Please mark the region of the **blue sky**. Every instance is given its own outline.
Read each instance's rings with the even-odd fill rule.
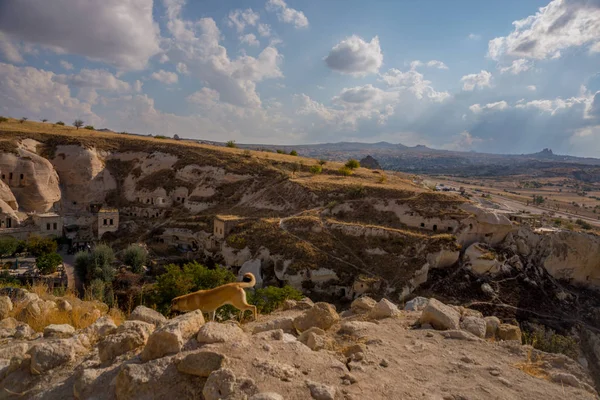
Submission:
[[[423,144],[440,149],[510,153],[536,152],[547,146],[556,152],[600,157],[600,0],[454,1],[263,0],[259,1],[107,0],[100,2],[68,0],[8,0],[0,3],[0,115],[69,121],[80,118],[93,125],[120,131],[171,135],[210,140],[287,144],[347,141],[386,141],[410,145]]]

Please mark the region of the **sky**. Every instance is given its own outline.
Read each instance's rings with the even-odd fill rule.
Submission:
[[[413,146],[419,144],[441,149],[498,153],[532,153],[548,147],[556,153],[600,158],[600,0],[456,0],[370,0],[187,0],[1,0],[0,5],[0,115],[70,123],[78,118],[98,128],[139,133],[244,143],[298,144],[348,141],[371,142],[385,141]]]

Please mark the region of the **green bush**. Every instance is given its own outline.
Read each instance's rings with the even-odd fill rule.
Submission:
[[[141,273],[143,269],[144,264],[146,263],[148,254],[145,248],[141,246],[135,244],[131,244],[126,248],[124,252],[123,259],[124,263],[130,267],[134,273]]]
[[[237,146],[235,141],[234,140],[230,140],[226,142],[226,147],[232,148],[236,148]]]
[[[47,275],[56,272],[57,268],[63,261],[60,255],[56,253],[50,253],[46,254],[42,254],[36,258],[36,265],[38,269],[42,275]]]
[[[279,154],[285,154],[285,151],[280,149],[278,149],[275,151]]]
[[[292,156],[298,156],[298,154],[296,150],[292,150],[289,154]]]
[[[579,356],[579,347],[577,341],[572,337],[557,334],[554,330],[537,325],[530,331],[523,331],[522,336],[522,342],[542,351],[550,353],[560,353],[577,360]]]
[[[319,165],[322,166],[326,164],[328,162],[324,159],[320,159],[318,162]]]
[[[590,230],[588,229],[592,229],[592,225],[585,221],[581,219],[578,219],[574,222],[578,225],[583,229]]]
[[[239,250],[244,249],[247,245],[246,240],[244,237],[234,234],[230,234],[226,239],[226,241],[229,246]]]
[[[249,293],[248,298],[248,302],[256,306],[260,314],[268,314],[281,307],[285,300],[301,300],[303,297],[302,293],[293,287],[287,285],[282,288],[271,286],[264,288],[255,290],[254,293]]]
[[[8,118],[1,116],[0,117],[0,123],[7,122],[8,120]]]
[[[14,238],[10,236],[0,236],[0,257],[10,256],[11,255],[15,253],[18,247],[18,241]]]
[[[35,235],[29,237],[27,244],[27,249],[33,256],[38,257],[45,254],[56,253],[58,245],[55,240],[47,237],[43,237]]]
[[[115,259],[113,250],[107,245],[102,244],[97,246],[90,252],[80,252],[76,254],[75,263],[75,268],[78,273],[84,282],[90,282],[95,279],[100,279],[105,282],[111,282],[114,278],[116,271],[113,265]]]
[[[168,139],[168,137],[163,135],[155,135],[154,138],[157,139]]]
[[[309,171],[313,174],[317,175],[322,173],[322,167],[319,165],[314,165],[310,167]]]
[[[351,169],[356,169],[360,167],[360,163],[356,160],[354,159],[350,159],[346,162],[345,167]]]
[[[63,126],[66,124],[62,121],[57,121],[55,124],[58,125]]]
[[[95,130],[94,126],[90,125],[86,125],[84,129],[91,130]]]
[[[351,176],[353,173],[352,169],[349,168],[345,166],[343,167],[342,167],[337,171],[343,176]]]

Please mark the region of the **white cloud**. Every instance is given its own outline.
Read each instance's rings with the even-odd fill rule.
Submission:
[[[414,69],[404,72],[394,68],[392,68],[385,73],[380,75],[380,80],[386,83],[388,86],[396,88],[402,88],[407,90],[414,94],[416,98],[420,99],[427,98],[435,102],[442,102],[450,97],[449,92],[439,92],[432,88],[430,81],[424,79],[423,75]]]
[[[189,70],[186,64],[182,62],[179,62],[176,67],[177,72],[183,75],[187,75],[189,74]]]
[[[212,107],[216,105],[219,101],[219,93],[215,90],[205,87],[200,90],[192,94],[185,99],[189,102],[200,105],[204,107]]]
[[[53,80],[61,83],[79,88],[87,88],[97,90],[95,89],[117,92],[127,92],[131,90],[131,85],[127,82],[119,79],[107,70],[91,69],[82,69],[79,73],[70,75],[54,75]]]
[[[254,34],[250,33],[249,34],[243,35],[239,37],[240,42],[248,44],[250,46],[254,46],[259,47],[260,43]]]
[[[24,60],[18,47],[17,44],[12,41],[7,35],[0,31],[0,54],[3,54],[6,60],[13,63],[23,63]]]
[[[528,85],[527,88],[530,91],[536,91],[537,89],[535,85]]]
[[[514,29],[507,37],[498,37],[489,41],[488,48],[488,54],[491,58],[496,60],[505,55],[516,57],[522,57],[538,59],[559,58],[562,50],[591,44],[596,48],[600,42],[600,3],[596,0],[552,0],[547,6],[540,8],[536,14],[513,22]]]
[[[472,91],[476,88],[491,87],[492,74],[487,71],[483,70],[477,74],[472,74],[466,75],[461,78],[461,82],[463,83],[463,91]]]
[[[45,118],[60,119],[68,122],[77,118],[81,118],[92,124],[99,124],[101,120],[91,109],[91,105],[71,96],[70,90],[67,84],[61,82],[54,73],[30,67],[18,67],[0,62],[0,114],[20,117],[24,116],[33,119]]]
[[[471,150],[479,144],[483,143],[484,139],[474,136],[466,130],[456,135],[452,136],[452,141],[441,146],[444,149],[449,150],[460,151],[464,151]]]
[[[268,0],[266,6],[267,10],[272,11],[276,11],[279,20],[288,23],[293,24],[297,28],[303,28],[308,27],[309,23],[308,20],[302,11],[299,11],[288,7],[284,0]]]
[[[269,25],[267,24],[259,23],[257,27],[257,30],[260,36],[264,37],[268,37],[271,36],[271,29]]]
[[[108,0],[100,1],[54,0],[50,2],[43,0],[0,1],[0,30],[8,35],[12,41],[21,41],[42,46],[58,52],[79,54],[95,60],[100,60],[127,69],[141,69],[145,67],[148,59],[159,51],[159,29],[152,16],[153,0]]]
[[[484,111],[499,111],[507,109],[509,106],[507,102],[505,101],[501,101],[493,103],[489,103],[483,106],[479,104],[474,104],[468,108],[472,111],[472,112],[476,114],[481,112]]]
[[[380,46],[378,37],[376,36],[369,42],[365,42],[361,37],[354,35],[345,39],[333,47],[329,54],[324,60],[328,67],[339,72],[356,76],[363,76],[372,73],[377,73],[383,62],[383,56]]]
[[[143,88],[143,82],[139,81],[141,80],[136,80],[134,83],[133,87],[135,92],[141,92]]]
[[[70,63],[64,60],[61,60],[60,63],[61,67],[66,70],[72,70],[74,68],[73,64]]]
[[[168,56],[168,55],[163,53],[163,55],[162,53],[159,59],[159,63],[162,64],[163,64],[169,61],[170,60]]]
[[[410,63],[410,67],[411,69],[415,69],[419,67],[424,66],[447,70],[448,68],[444,62],[436,60],[431,60],[427,62],[423,62],[419,60],[415,60]]]
[[[246,26],[255,26],[260,18],[259,14],[249,8],[245,10],[238,9],[230,12],[228,16],[228,26],[236,28],[238,33],[243,32]]]
[[[531,108],[536,109],[543,113],[547,113],[554,115],[560,111],[572,108],[577,105],[581,105],[586,106],[592,102],[592,96],[583,96],[581,97],[573,97],[566,99],[559,98],[553,99],[539,99],[526,102],[522,100],[518,102],[515,106],[518,109],[524,109]]]
[[[277,49],[271,46],[264,48],[256,58],[243,54],[234,60],[228,56],[226,48],[220,44],[221,32],[212,18],[203,18],[194,22],[181,19],[181,2],[170,4],[167,8],[167,27],[172,38],[165,38],[165,46],[173,57],[184,62],[195,77],[205,82],[210,88],[219,92],[221,102],[229,103],[233,105],[256,108],[261,106],[261,101],[256,90],[256,84],[262,80],[284,77],[279,67],[282,59]]]
[[[481,39],[481,35],[473,33],[471,33],[468,35],[468,39],[473,40],[477,40]]]
[[[161,69],[161,70],[155,72],[151,74],[151,78],[163,83],[168,84],[174,84],[178,82],[178,76],[176,73],[167,71]]]
[[[529,61],[525,59],[518,59],[513,61],[511,65],[507,67],[499,67],[501,73],[505,73],[508,72],[514,75],[518,75],[519,73],[524,72],[530,70],[533,66],[533,62]]]

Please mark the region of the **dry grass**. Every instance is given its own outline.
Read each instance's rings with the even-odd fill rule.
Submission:
[[[76,329],[83,329],[95,322],[101,315],[109,315],[117,325],[121,324],[125,319],[125,315],[119,310],[113,308],[109,310],[105,304],[97,301],[81,301],[73,292],[69,291],[59,298],[61,298],[67,300],[72,306],[72,311],[62,311],[56,308],[51,309],[43,312],[41,316],[36,316],[25,311],[26,306],[23,302],[15,304],[9,316],[26,323],[36,332],[42,332],[47,325],[54,324],[68,324],[72,326]],[[39,296],[41,300],[50,301],[55,301],[59,299],[50,293],[48,286],[42,283],[38,283],[28,287],[29,291]]]
[[[549,376],[547,372],[543,368],[544,364],[543,360],[539,357],[534,360],[532,356],[533,352],[533,347],[529,347],[527,355],[527,360],[524,362],[515,364],[516,368],[533,377],[541,379],[549,380]]]

